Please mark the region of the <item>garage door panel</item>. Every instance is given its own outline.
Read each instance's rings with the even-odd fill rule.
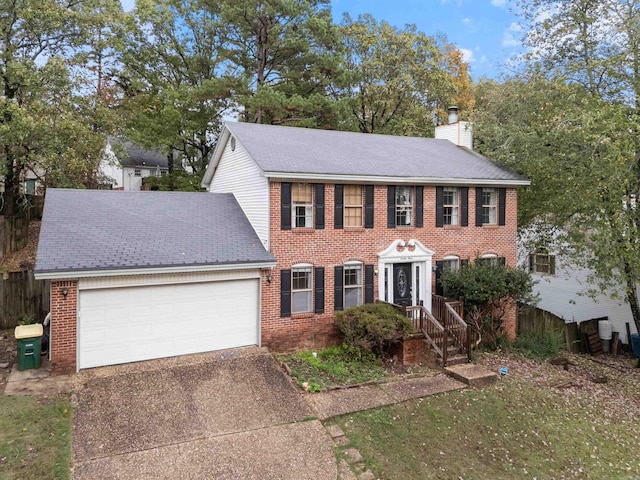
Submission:
[[[80,291],[80,313],[78,343],[79,359],[79,368],[83,368],[223,349],[258,344],[258,313],[259,283],[257,279],[246,280],[138,287],[86,290]]]

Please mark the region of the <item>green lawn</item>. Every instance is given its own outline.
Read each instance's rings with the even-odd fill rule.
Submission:
[[[479,479],[550,478],[615,479],[639,478],[640,468],[638,449],[640,442],[640,422],[629,415],[607,414],[596,404],[578,396],[560,395],[550,388],[543,388],[524,382],[509,379],[482,390],[463,390],[341,417],[338,421],[354,446],[360,450],[369,468],[381,479]]]
[[[66,398],[44,399],[22,396],[9,397],[0,394],[0,476],[3,480],[26,479],[30,480],[69,479],[69,472],[71,448],[71,428],[72,418],[70,401]]]

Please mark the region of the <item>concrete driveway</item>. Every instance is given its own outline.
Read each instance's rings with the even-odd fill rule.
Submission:
[[[266,351],[257,347],[119,366],[83,371],[74,378],[73,480],[103,479],[336,479],[337,469],[332,439],[318,420],[309,420],[315,414]]]

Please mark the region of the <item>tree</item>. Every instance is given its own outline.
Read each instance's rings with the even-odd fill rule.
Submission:
[[[497,346],[498,338],[502,335],[503,319],[509,308],[515,308],[515,301],[533,301],[532,293],[533,281],[528,273],[522,270],[509,267],[495,263],[480,261],[476,260],[474,264],[462,268],[455,272],[444,272],[441,280],[443,288],[447,296],[462,300],[464,304],[465,320],[473,326],[480,336],[479,341],[492,348]]]
[[[124,92],[122,107],[127,120],[126,136],[139,145],[151,148],[161,147],[168,156],[170,175],[173,179],[174,152],[178,152],[190,171],[197,175],[202,175],[220,129],[223,116],[230,110],[232,93],[238,82],[229,72],[224,49],[223,27],[220,18],[220,5],[216,2],[203,2],[199,0],[139,0],[129,20],[128,36],[121,46],[122,71],[117,79]]]
[[[637,282],[640,275],[640,250],[639,239],[640,211],[636,206],[640,188],[639,102],[640,92],[639,8],[635,1],[619,0],[575,0],[563,2],[561,10],[553,1],[534,0],[521,3],[530,28],[524,39],[529,48],[522,73],[500,84],[488,81],[478,88],[475,132],[480,151],[528,176],[533,184],[521,194],[521,225],[534,232],[531,249],[541,246],[554,248],[568,257],[577,265],[592,270],[591,282],[602,290],[623,285],[625,299],[630,305],[636,326],[640,332],[640,309],[637,299]]]
[[[371,15],[362,15],[355,22],[346,14],[340,28],[345,41],[344,60],[348,83],[340,93],[348,112],[347,126],[364,133],[380,133],[422,136],[433,136],[434,121],[444,118],[448,106],[455,103],[468,115],[472,107],[471,84],[466,65],[457,49],[447,43],[445,38],[436,39],[418,31],[414,25],[408,25],[402,30],[383,22],[378,23]]]
[[[252,0],[243,2],[229,1],[221,2],[221,22],[226,25],[225,49],[235,74],[242,78],[242,89],[238,90],[238,103],[242,110],[241,114],[246,122],[283,124],[314,127],[333,127],[336,121],[333,102],[327,91],[329,85],[340,81],[339,61],[337,53],[340,44],[336,28],[332,21],[328,0]]]
[[[94,128],[94,112],[70,71],[69,65],[76,54],[86,45],[87,35],[93,25],[103,20],[102,10],[111,0],[64,1],[60,0],[0,0],[0,114],[0,153],[1,173],[4,178],[3,213],[7,215],[17,214],[22,184],[26,170],[34,171],[50,186],[78,186],[86,182],[97,172],[101,150],[104,146],[102,134]]]

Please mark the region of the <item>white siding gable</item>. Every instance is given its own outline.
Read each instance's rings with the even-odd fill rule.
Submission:
[[[231,135],[225,146],[210,185],[207,191],[218,193],[233,193],[242,209],[267,250],[269,249],[269,183],[261,170],[246,150],[240,143],[236,142],[235,150],[231,151]]]

